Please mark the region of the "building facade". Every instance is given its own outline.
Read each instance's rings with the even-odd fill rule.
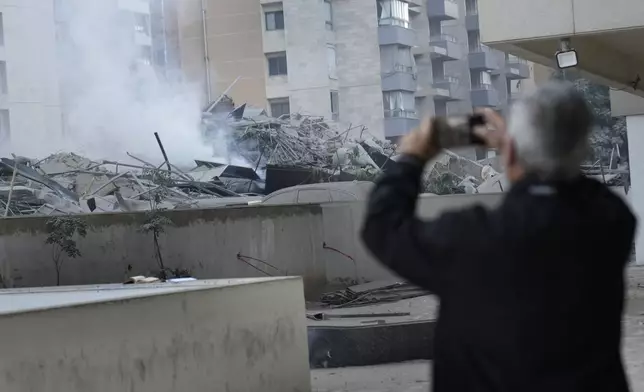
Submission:
[[[14,152],[19,154],[23,147],[32,144],[36,140],[44,140],[51,135],[59,135],[61,131],[61,111],[59,95],[59,85],[56,75],[56,66],[42,66],[53,62],[56,55],[56,33],[53,1],[34,1],[0,0],[0,148],[3,153]],[[7,152],[5,148],[13,149]]]
[[[181,65],[189,80],[205,85],[206,98],[211,99],[227,89],[234,100],[267,108],[275,116],[293,112],[322,116],[336,120],[346,127],[364,125],[376,136],[396,139],[417,125],[419,117],[430,114],[450,115],[471,112],[472,107],[490,107],[502,110],[520,93],[522,81],[531,78],[530,64],[523,60],[486,47],[480,41],[476,0],[247,0],[184,0],[177,16]]]

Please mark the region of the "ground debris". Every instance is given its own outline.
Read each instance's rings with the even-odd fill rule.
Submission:
[[[323,294],[320,299],[322,303],[330,307],[335,308],[349,307],[386,302],[391,302],[428,295],[427,291],[405,282],[379,281],[360,285],[352,286],[345,289]]]

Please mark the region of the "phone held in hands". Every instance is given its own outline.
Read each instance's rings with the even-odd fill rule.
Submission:
[[[478,126],[485,126],[485,116],[478,114],[471,115],[463,116],[435,117],[432,121],[431,127],[433,132],[436,132],[440,147],[448,149],[453,148],[471,146],[482,146],[486,142],[474,133],[474,129]]]

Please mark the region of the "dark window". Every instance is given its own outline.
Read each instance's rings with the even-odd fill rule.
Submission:
[[[333,11],[332,7],[331,0],[325,0],[324,2],[326,22],[326,26],[327,30],[333,30]]]
[[[0,141],[7,141],[9,140],[11,136],[10,123],[10,119],[9,110],[4,109],[6,110],[0,110]]]
[[[287,75],[287,62],[286,53],[271,55],[268,57],[269,69],[269,76]]]
[[[336,91],[331,91],[330,94],[332,118],[336,122],[339,118],[339,93]]]
[[[272,11],[270,12],[266,12],[265,15],[266,31],[280,30],[284,30],[284,15],[283,11]]]
[[[135,16],[135,29],[137,32],[142,33],[148,35],[150,34],[150,16],[145,14],[136,13]]]
[[[276,118],[281,116],[290,114],[290,103],[288,98],[284,98],[280,99],[271,100],[270,103],[271,115]]]
[[[4,30],[3,15],[4,14],[0,13],[0,46],[4,46]]]
[[[7,94],[8,92],[7,71],[6,62],[2,61],[0,61],[0,93],[3,94]]]

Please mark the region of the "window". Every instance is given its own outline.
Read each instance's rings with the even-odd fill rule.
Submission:
[[[330,94],[330,102],[331,106],[332,120],[337,121],[339,120],[339,93],[336,91],[331,91]]]
[[[166,52],[163,50],[157,50],[155,53],[155,65],[158,66],[162,67],[166,65]]]
[[[435,115],[438,116],[446,116],[448,115],[447,106],[447,102],[445,101],[435,101]]]
[[[326,28],[328,30],[333,30],[333,10],[331,0],[324,0],[325,14],[326,20],[325,18]]]
[[[147,65],[151,65],[152,59],[152,50],[150,46],[145,45],[141,45],[140,47],[139,45],[139,61]]]
[[[337,79],[337,62],[336,51],[335,47],[331,46],[327,46],[327,57],[328,65],[329,77],[333,79]]]
[[[269,72],[269,76],[287,75],[287,58],[285,52],[276,53],[267,55],[268,60]]]
[[[482,45],[480,41],[480,33],[477,31],[471,31],[469,32],[468,33],[468,41],[469,51],[472,52],[478,52],[482,51]]]
[[[4,46],[4,30],[3,15],[4,14],[0,13],[0,46]]]
[[[492,84],[491,76],[489,72],[485,71],[478,72],[474,71],[471,74],[471,85],[473,89],[490,89]]]
[[[6,63],[5,61],[0,61],[0,93],[3,94],[7,94],[8,92],[7,72]]]
[[[281,116],[290,114],[290,105],[289,98],[278,98],[269,100],[270,110],[272,116],[277,118]]]
[[[466,0],[466,14],[469,15],[477,15],[478,13],[478,0]]]
[[[409,28],[409,7],[408,3],[398,0],[378,0],[377,7],[378,17],[380,25],[391,25]]]
[[[135,31],[141,33],[148,35],[150,34],[150,16],[146,14],[139,13],[135,13],[134,15],[135,19]]]
[[[416,118],[415,105],[415,98],[413,93],[398,91],[391,91],[389,92],[383,92],[383,97],[384,113],[385,117],[397,117]]]
[[[284,14],[282,9],[278,11],[271,11],[265,13],[265,18],[266,30],[269,31],[280,30],[284,30]]]
[[[10,119],[9,110],[4,109],[6,110],[0,110],[0,141],[8,141],[10,138],[11,133],[10,126]]]

